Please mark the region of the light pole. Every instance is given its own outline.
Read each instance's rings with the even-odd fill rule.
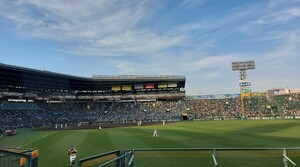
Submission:
[[[241,61],[237,62],[232,62],[232,70],[235,71],[239,71],[240,75],[240,79],[239,83],[240,89],[241,107],[241,112],[244,118],[244,103],[243,98],[246,96],[250,96],[252,91],[251,88],[251,82],[247,81],[247,70],[255,69],[255,61]]]

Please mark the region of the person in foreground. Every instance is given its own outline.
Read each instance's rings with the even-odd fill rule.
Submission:
[[[77,152],[76,148],[72,145],[68,151],[68,155],[70,156],[70,167],[74,167],[75,165],[76,154]]]

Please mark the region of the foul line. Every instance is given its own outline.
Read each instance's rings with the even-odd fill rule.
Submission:
[[[27,143],[26,143],[19,147],[22,147],[37,141],[49,136],[55,134],[53,133],[57,133],[58,132],[54,132],[52,133],[47,135],[36,139]]]

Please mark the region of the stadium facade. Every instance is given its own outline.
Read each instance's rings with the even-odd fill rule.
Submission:
[[[59,100],[61,101],[66,100],[92,100],[96,101],[115,100],[155,100],[178,99],[182,99],[186,97],[185,86],[186,79],[184,75],[118,75],[114,76],[104,75],[95,75],[91,77],[82,77],[69,75],[58,73],[15,66],[0,63],[0,98],[3,99],[38,100],[56,101]]]

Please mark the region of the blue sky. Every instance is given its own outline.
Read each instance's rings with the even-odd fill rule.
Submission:
[[[239,73],[231,70],[231,62],[252,60],[256,61],[256,70],[248,70],[248,78],[252,83],[252,91],[265,91],[272,88],[287,88],[291,89],[300,87],[300,0],[294,0],[164,0],[46,0],[0,0],[0,62],[7,64],[79,76],[90,77],[94,75],[186,75],[186,90],[188,95],[207,94],[239,93]]]

